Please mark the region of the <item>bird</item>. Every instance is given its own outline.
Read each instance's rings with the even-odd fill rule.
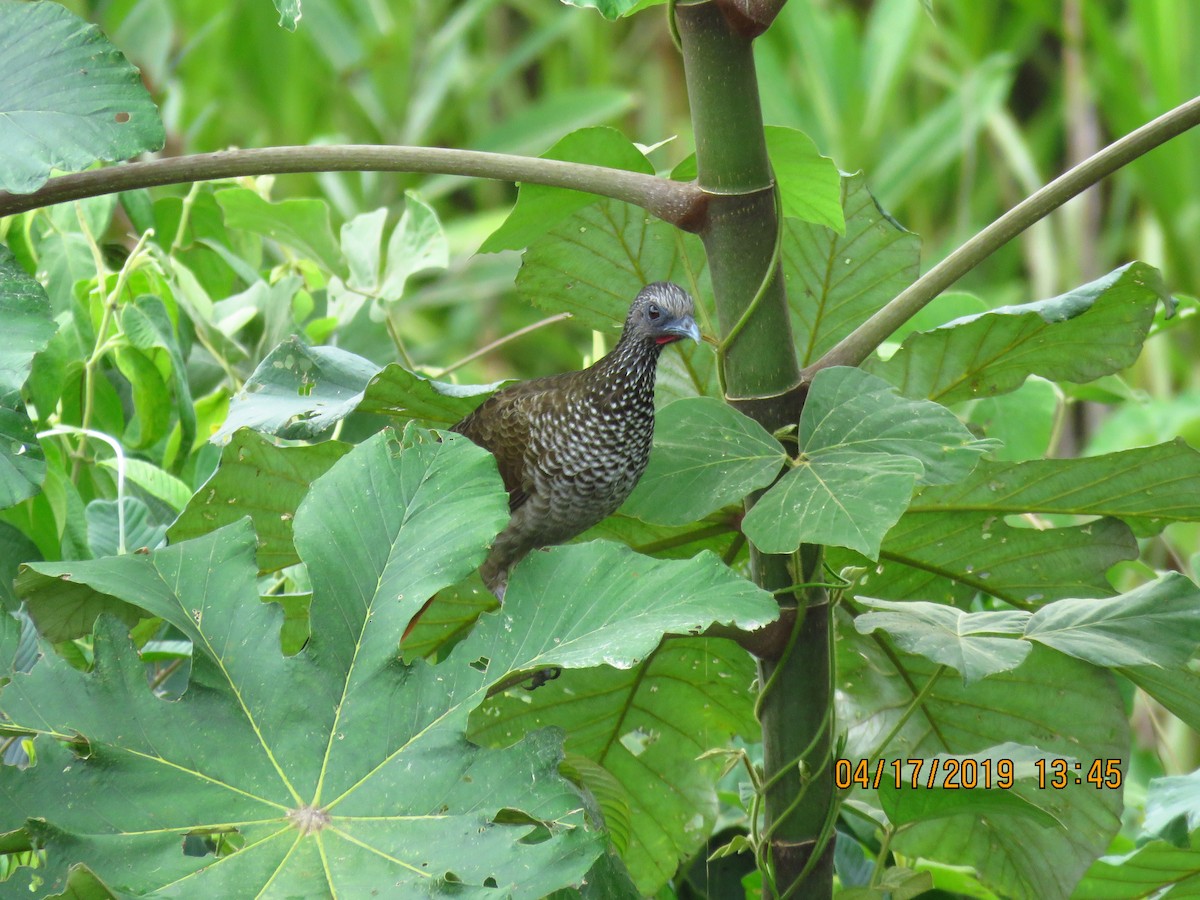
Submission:
[[[493,453],[509,497],[510,520],[493,542],[479,573],[486,586],[502,601],[512,567],[532,550],[568,541],[616,511],[633,490],[648,463],[654,427],[654,387],[658,360],[665,346],[685,338],[701,340],[692,295],[672,282],[656,282],[643,286],[630,306],[620,339],[611,351],[588,368],[535,379],[504,387],[450,429]]]

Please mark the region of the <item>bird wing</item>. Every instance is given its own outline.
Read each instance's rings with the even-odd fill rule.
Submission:
[[[538,379],[510,386],[493,395],[470,414],[451,429],[493,453],[509,496],[510,511],[514,511],[527,501],[534,487],[532,473],[527,471],[526,459],[533,438],[534,414],[539,403],[547,392],[553,390],[552,378]]]

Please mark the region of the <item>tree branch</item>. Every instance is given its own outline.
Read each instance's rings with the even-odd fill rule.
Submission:
[[[1039,190],[971,238],[802,372],[804,381],[809,383],[818,370],[832,366],[860,364],[899,327],[944,290],[1020,233],[1081,192],[1154,148],[1200,123],[1200,96],[1169,111],[1100,151]]]
[[[100,195],[156,186],[253,175],[333,171],[386,171],[462,175],[517,182],[527,182],[588,192],[635,204],[659,218],[690,232],[703,226],[706,194],[694,183],[676,182],[645,174],[557,160],[466,150],[378,145],[341,145],[337,146],[299,146],[233,150],[133,163],[57,177],[33,193],[20,195],[0,191],[0,217],[58,203]]]

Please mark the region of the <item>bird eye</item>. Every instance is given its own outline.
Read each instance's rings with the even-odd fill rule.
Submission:
[[[660,308],[654,304],[648,305],[647,312],[648,318],[653,321],[659,319],[662,314]]]

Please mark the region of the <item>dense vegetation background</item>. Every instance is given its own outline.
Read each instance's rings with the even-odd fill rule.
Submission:
[[[223,449],[204,438],[231,431],[229,401],[279,342],[294,333],[385,365],[396,361],[427,375],[474,384],[573,369],[601,354],[611,339],[537,305],[536,284],[517,281],[518,252],[475,252],[507,216],[517,192],[511,185],[452,177],[365,173],[299,176],[155,191],[145,207],[96,201],[0,223],[0,238],[38,266],[57,311],[71,306],[73,286],[105,268],[100,287],[121,293],[117,272],[129,253],[156,253],[129,240],[130,226],[155,225],[158,245],[194,273],[205,294],[219,302],[211,326],[183,336],[210,351],[181,381],[180,344],[153,309],[122,313],[121,327],[134,346],[86,345],[82,331],[59,338],[34,366],[28,392],[68,418],[120,435],[126,447],[156,459],[162,471],[130,469],[146,518],[124,526],[151,547],[217,464]],[[644,147],[660,173],[686,160],[694,146],[680,58],[659,8],[614,22],[542,0],[378,0],[306,0],[300,28],[289,34],[267,2],[131,1],[64,4],[101,28],[140,69],[164,118],[168,154],[287,144],[390,143],[468,148],[537,155],[576,128],[611,125]],[[920,238],[922,272],[1039,185],[1127,131],[1200,93],[1200,8],[1184,1],[947,3],[791,1],[755,45],[766,124],[802,129],[844,173],[859,172],[882,208]],[[1200,133],[1188,133],[1144,157],[1021,235],[922,313],[918,328],[1003,306],[1056,296],[1137,259],[1158,268],[1178,304],[1174,318],[1156,314],[1143,351],[1131,367],[1083,385],[1032,378],[1013,393],[964,403],[956,409],[981,434],[1005,440],[1001,460],[1089,456],[1182,439],[1200,447],[1200,334],[1195,317],[1200,289]],[[48,451],[55,472],[44,494],[0,514],[45,560],[83,558],[117,551],[117,514],[111,507],[83,505],[114,497],[113,465],[106,451],[65,441]],[[1178,672],[1176,716],[1126,682],[1122,690],[1134,748],[1124,778],[1125,813],[1111,852],[1131,852],[1143,838],[1152,779],[1191,774],[1200,763],[1200,674]],[[1182,521],[1139,536],[1139,559],[1116,563],[1106,577],[1126,591],[1167,569],[1198,578],[1200,524]],[[734,896],[744,872],[696,859],[670,880],[682,841],[625,861],[663,897]],[[1112,876],[1127,892],[1107,894],[1102,871],[1081,896],[1146,896],[1173,881],[1182,897],[1200,865],[1182,848],[1165,878]],[[976,877],[930,862],[939,896],[989,896],[1003,876]],[[895,861],[867,829],[858,836],[879,858],[839,858],[843,884],[857,874],[882,897],[879,870]],[[274,220],[255,200],[319,197],[333,214],[329,243],[298,207]],[[1159,799],[1158,816],[1190,809],[1179,845],[1187,847],[1198,807],[1195,776],[1172,784],[1174,806]],[[182,687],[179,648],[161,642],[156,688]],[[382,257],[374,212],[385,206],[388,229],[403,210],[409,230]],[[300,603],[285,600],[285,648],[295,651],[307,632]],[[338,424],[337,437],[355,443],[384,424],[380,417],[359,415]],[[737,774],[727,779],[717,831],[737,828]],[[326,470],[343,451],[329,450],[296,465],[305,483]],[[350,256],[348,284],[328,285],[316,263]],[[297,231],[275,245],[260,240],[293,214]],[[735,560],[739,549],[723,534],[708,544]],[[131,292],[165,289],[145,270]],[[199,511],[172,539],[203,533]],[[262,449],[242,433],[233,447],[252,458]],[[185,394],[194,403],[194,422],[172,411]],[[89,663],[90,642],[71,643],[80,666]],[[1021,523],[1039,528],[1067,520],[1048,515]],[[481,355],[475,351],[524,329],[530,330]],[[26,580],[26,590],[51,596],[49,584]],[[328,290],[328,306],[314,313],[313,294]],[[580,778],[602,796],[604,775]],[[714,726],[737,732],[741,712]],[[672,555],[672,544],[655,535],[654,550]],[[90,310],[94,328],[106,321],[98,303]],[[267,274],[269,289],[238,265]],[[200,852],[227,852],[216,839]],[[180,220],[192,230],[171,239]],[[637,532],[612,535],[636,544]]]

